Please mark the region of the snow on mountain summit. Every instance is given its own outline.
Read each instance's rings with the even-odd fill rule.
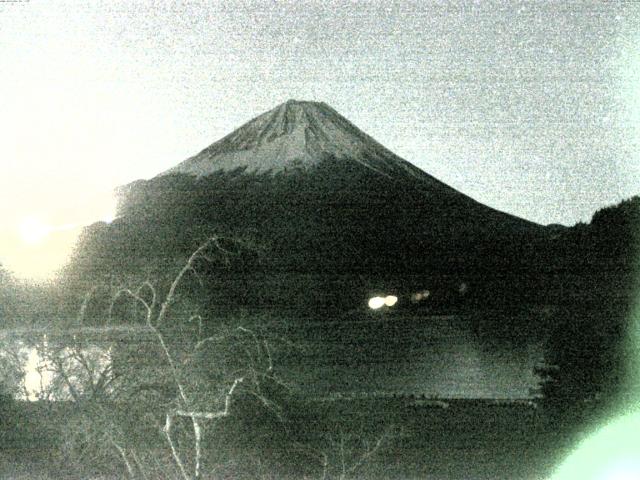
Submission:
[[[428,175],[394,154],[356,127],[327,104],[318,102],[290,100],[255,118],[194,156],[161,174],[182,173],[200,176],[205,176],[221,170],[227,171],[243,168],[246,172],[263,173],[274,173],[293,168],[309,168],[326,159],[333,159],[356,162],[375,172],[390,177],[401,173],[419,177]]]

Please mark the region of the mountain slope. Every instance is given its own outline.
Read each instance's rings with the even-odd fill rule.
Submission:
[[[257,117],[214,144],[162,174],[181,173],[205,176],[221,170],[227,171],[242,168],[248,173],[277,173],[292,169],[307,169],[329,158],[357,163],[372,171],[389,178],[399,175],[410,175],[445,186],[388,150],[356,127],[325,103],[290,100]]]
[[[345,283],[358,290],[364,285],[382,285],[384,278],[434,277],[438,275],[486,275],[528,268],[527,259],[536,239],[546,234],[543,227],[482,205],[436,179],[386,149],[323,103],[290,101],[254,119],[183,163],[147,181],[138,181],[122,188],[119,218],[110,225],[96,226],[87,232],[71,264],[76,278],[114,272],[164,271],[183,259],[209,235],[220,234],[249,241],[261,254],[246,252],[238,260],[246,294],[267,304],[289,301],[295,286],[307,282],[309,291],[317,288],[326,279],[339,277],[346,280],[334,289],[337,295],[352,299],[364,293],[360,290],[347,295]],[[264,280],[271,274],[281,275],[276,285]],[[276,302],[273,297],[278,290],[282,298]]]

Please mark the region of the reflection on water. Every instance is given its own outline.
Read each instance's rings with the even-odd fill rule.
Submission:
[[[30,401],[47,400],[65,400],[71,398],[69,385],[60,381],[55,364],[62,365],[67,375],[67,379],[78,392],[82,392],[83,386],[89,384],[86,377],[91,373],[95,376],[99,375],[112,361],[110,350],[91,345],[81,348],[75,348],[51,345],[45,336],[41,342],[33,346],[20,341],[15,344],[12,349],[18,376],[21,376],[21,384],[16,393],[17,399]]]
[[[22,352],[26,354],[27,360],[24,366],[24,394],[27,400],[32,401],[38,400],[50,389],[53,378],[53,366],[44,358],[40,354],[38,348],[34,347],[29,348],[25,347]]]
[[[482,333],[469,318],[462,316],[399,316],[373,320],[322,323],[309,327],[301,341],[307,343],[306,354],[289,360],[285,366],[296,383],[302,383],[303,390],[315,392],[322,396],[337,392],[359,392],[372,391],[425,394],[430,396],[464,398],[530,398],[539,381],[534,372],[534,367],[543,361],[542,337],[517,335],[513,338],[491,331]]]

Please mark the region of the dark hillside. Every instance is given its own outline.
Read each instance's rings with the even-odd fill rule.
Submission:
[[[119,218],[110,225],[97,225],[88,232],[78,249],[70,270],[75,278],[91,278],[100,272],[135,273],[145,268],[160,271],[184,258],[209,236],[216,234],[243,241],[247,244],[241,255],[235,257],[232,270],[248,282],[268,276],[328,275],[359,278],[357,289],[367,284],[384,284],[384,278],[405,276],[410,287],[409,277],[430,278],[446,275],[484,276],[487,282],[501,282],[504,275],[537,273],[538,265],[533,258],[534,245],[546,236],[544,228],[488,208],[452,190],[434,191],[415,177],[401,177],[390,180],[354,163],[346,170],[334,159],[309,170],[275,174],[253,174],[240,171],[216,173],[205,177],[173,174],[137,183],[124,195]],[[251,292],[260,291],[260,285],[251,285]],[[356,297],[368,293],[358,289]],[[266,291],[255,297],[268,296]],[[283,303],[274,297],[274,304]]]

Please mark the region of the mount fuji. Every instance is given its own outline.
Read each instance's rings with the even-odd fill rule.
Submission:
[[[307,169],[317,166],[327,159],[332,158],[347,162],[353,162],[389,179],[399,175],[408,175],[428,181],[434,180],[417,168],[394,154],[355,126],[325,103],[290,100],[255,118],[214,144],[162,174],[180,173],[204,176],[223,170],[242,168],[251,173],[276,173],[298,168]]]
[[[339,279],[340,286],[332,289],[339,297],[356,298],[364,288],[410,283],[423,284],[424,277],[485,275],[531,268],[531,252],[537,239],[546,236],[546,228],[485,206],[440,181],[390,151],[324,103],[290,100],[259,116],[193,156],[151,179],[136,181],[119,189],[119,217],[111,224],[95,224],[85,232],[70,266],[74,277],[93,278],[101,272],[133,273],[153,267],[158,271],[177,264],[211,234],[221,234],[255,246],[238,258],[238,276],[247,296],[269,304],[296,303],[296,290],[304,303],[317,284],[309,278]],[[359,279],[355,295],[346,295],[345,279]]]

